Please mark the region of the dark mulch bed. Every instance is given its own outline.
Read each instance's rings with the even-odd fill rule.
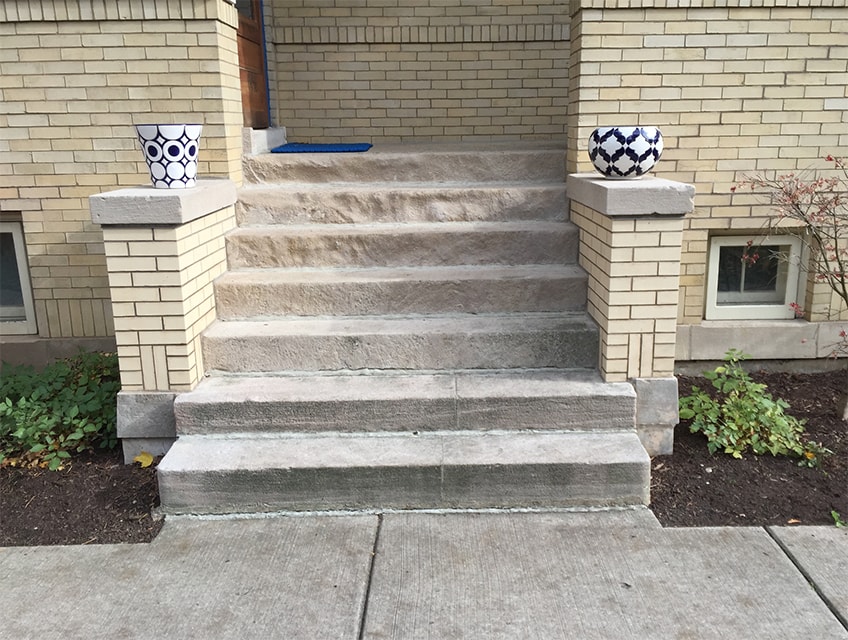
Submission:
[[[845,371],[803,374],[751,372],[752,378],[766,384],[773,397],[782,398],[791,404],[788,413],[807,420],[809,439],[820,442],[835,453],[825,459],[821,470],[799,467],[794,459],[747,454],[740,460],[722,453],[708,454],[705,436],[690,433],[687,424],[679,424],[675,430],[674,455],[654,457],[652,464],[652,509],[664,526],[752,526],[797,524],[808,525],[834,525],[833,509],[848,521],[848,426],[838,415],[839,399],[845,388]],[[680,376],[680,395],[687,395],[694,384],[705,390],[710,388],[709,380]]]
[[[689,433],[685,424],[676,427],[674,455],[653,458],[652,508],[664,526],[784,525],[788,524],[833,525],[832,509],[848,520],[848,427],[837,414],[838,401],[843,389],[845,372],[812,374],[756,373],[752,377],[769,385],[769,392],[790,402],[792,415],[807,419],[809,436],[835,452],[825,460],[822,470],[799,467],[793,459],[746,455],[741,461],[723,454],[709,455],[704,436]],[[159,500],[154,465],[144,470],[138,465],[123,465],[119,451],[79,456],[64,471],[0,468],[0,546],[150,542],[163,524],[151,515]],[[706,380],[680,376],[680,393],[685,396],[693,383],[707,388]]]
[[[119,450],[77,455],[65,470],[51,471],[40,469],[0,468],[0,546],[125,543],[150,542],[162,527],[163,521],[153,517],[152,511],[159,503],[155,467],[141,468],[138,464],[124,465]]]

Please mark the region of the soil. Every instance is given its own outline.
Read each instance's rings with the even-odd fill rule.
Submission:
[[[787,412],[806,421],[807,439],[821,443],[834,453],[825,458],[820,469],[799,466],[794,458],[747,454],[740,460],[723,453],[709,454],[704,435],[690,433],[687,421],[676,426],[673,455],[655,457],[652,461],[652,510],[664,526],[754,526],[777,525],[835,525],[832,510],[848,521],[848,424],[842,420],[838,410],[845,383],[845,371],[835,371],[827,373],[801,374],[752,372],[750,377],[769,386],[767,390],[776,399],[781,397],[791,405]],[[709,381],[699,378],[678,376],[681,397],[689,394],[693,384],[706,391],[711,388]]]
[[[809,437],[835,452],[825,459],[821,469],[800,468],[794,459],[748,454],[741,460],[722,453],[708,454],[705,436],[690,433],[686,423],[676,426],[673,455],[655,457],[652,462],[652,509],[664,526],[709,526],[834,525],[832,510],[848,520],[848,426],[838,415],[839,399],[844,389],[844,371],[811,374],[755,373],[751,376],[768,385],[769,392],[790,402],[790,414],[806,419]],[[159,502],[154,466],[124,465],[119,451],[79,455],[62,471],[0,467],[0,546],[150,542],[164,523],[153,514]],[[688,394],[693,383],[706,390],[708,382],[700,378],[679,376],[681,396]]]
[[[155,464],[143,469],[139,464],[125,465],[119,448],[113,451],[79,454],[61,471],[0,467],[0,546],[29,546],[34,545],[132,543],[151,541],[162,527],[163,520],[153,516],[153,510],[159,503]]]

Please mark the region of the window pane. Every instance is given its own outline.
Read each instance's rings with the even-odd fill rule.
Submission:
[[[787,255],[791,247],[775,245],[761,246],[755,250],[759,257],[753,264],[743,261],[745,246],[721,246],[719,252],[717,292],[716,303],[720,305],[781,304],[784,300],[787,272],[787,265],[779,259],[781,254]]]
[[[743,265],[742,261],[743,247],[739,246],[724,246],[720,248],[719,257],[717,290],[720,292],[741,292],[742,288],[742,281]]]
[[[254,11],[253,0],[236,0],[236,6],[238,13],[250,19],[254,19]]]
[[[758,249],[759,258],[752,264],[744,264],[745,275],[744,280],[744,291],[775,291],[777,287],[777,282],[779,270],[779,259],[780,247],[776,246],[763,246]]]
[[[23,310],[23,295],[15,250],[13,233],[0,233],[0,308],[11,308]],[[4,314],[2,319],[13,319]]]

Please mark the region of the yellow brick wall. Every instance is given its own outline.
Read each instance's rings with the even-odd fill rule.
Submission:
[[[684,324],[699,323],[703,315],[708,236],[719,233],[750,234],[755,237],[766,221],[768,209],[758,197],[731,193],[731,186],[748,174],[827,167],[823,159],[828,154],[848,155],[848,5],[845,0],[804,0],[788,3],[777,0],[754,0],[745,8],[723,0],[653,0],[645,3],[631,0],[573,0],[572,38],[568,170],[592,171],[586,155],[587,140],[594,127],[616,124],[658,125],[663,131],[666,149],[654,173],[658,176],[696,185],[696,211],[688,216],[683,241],[679,321]],[[814,320],[821,320],[824,294],[819,284],[809,295],[816,300]]]
[[[21,214],[40,338],[73,338],[110,335],[114,332],[101,229],[90,220],[88,195],[150,182],[132,125],[151,121],[204,123],[199,163],[200,175],[228,176],[240,181],[241,111],[234,8],[223,0],[184,2],[125,0],[110,2],[47,0],[0,3],[0,213]]]
[[[269,0],[268,31],[271,52],[269,80],[274,121],[286,127],[290,140],[336,141],[354,138],[368,141],[455,140],[474,137],[565,138],[569,52],[567,3],[563,0],[483,0],[471,3],[454,0],[400,0],[382,3],[347,0],[319,4],[305,0]]]
[[[580,263],[589,275],[588,311],[600,327],[600,370],[606,381],[622,381],[634,378],[669,377],[674,373],[680,244],[682,236],[682,219],[678,217],[661,218],[645,217],[612,217],[604,215],[581,203],[571,202],[571,219],[580,229]]]
[[[235,226],[234,206],[230,206],[182,225],[155,227],[104,226],[103,231],[111,284],[116,338],[124,391],[182,391],[192,389],[205,373],[199,336],[215,318],[213,280],[226,270],[225,234]]]

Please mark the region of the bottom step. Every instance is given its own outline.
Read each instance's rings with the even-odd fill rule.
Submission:
[[[650,460],[635,432],[516,432],[445,432],[414,434],[279,434],[264,436],[181,436],[158,466],[162,510],[169,514],[213,514],[259,512],[377,509],[601,507],[649,504]]]

